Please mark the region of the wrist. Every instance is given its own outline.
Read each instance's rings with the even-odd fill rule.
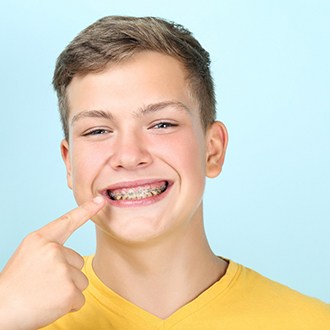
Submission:
[[[15,307],[11,305],[10,300],[9,298],[8,300],[8,293],[4,284],[0,273],[0,329],[7,330],[32,330],[34,329],[29,329],[26,327],[24,327],[24,322],[20,322],[20,314]]]
[[[16,323],[15,316],[14,318],[11,311],[9,311],[1,302],[0,307],[0,329],[7,330],[18,330],[18,328]]]

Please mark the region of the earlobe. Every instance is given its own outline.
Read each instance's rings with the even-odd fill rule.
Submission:
[[[214,178],[220,174],[224,162],[225,156],[228,140],[228,135],[227,130],[223,123],[217,121],[210,125],[210,126],[207,130],[206,136],[207,140],[206,158],[206,176],[210,178]]]
[[[70,189],[72,189],[72,180],[71,167],[71,163],[69,149],[69,144],[67,140],[65,138],[63,141],[62,139],[61,146],[60,144],[62,158],[66,167],[67,184]]]

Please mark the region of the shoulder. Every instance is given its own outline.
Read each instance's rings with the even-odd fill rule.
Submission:
[[[314,329],[316,324],[324,325],[326,324],[330,327],[330,305],[312,297],[307,296],[284,285],[270,279],[249,268],[237,264],[237,275],[235,283],[232,289],[234,294],[238,300],[244,300],[243,304],[247,306],[252,306],[259,309],[259,317],[273,313],[278,319],[283,318],[283,323],[286,320],[299,320],[303,323],[310,322],[311,325],[314,324]]]

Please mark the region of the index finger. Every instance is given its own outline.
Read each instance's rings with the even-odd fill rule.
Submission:
[[[66,240],[70,237],[72,233],[89,220],[89,219],[100,211],[104,205],[104,197],[98,196],[92,200],[84,203],[55,220],[46,225],[37,231],[38,233],[51,241],[56,242],[60,244],[64,244]]]

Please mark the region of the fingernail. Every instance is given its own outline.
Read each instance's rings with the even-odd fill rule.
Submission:
[[[101,204],[103,201],[103,197],[101,196],[97,196],[93,198],[93,202],[97,204]]]

